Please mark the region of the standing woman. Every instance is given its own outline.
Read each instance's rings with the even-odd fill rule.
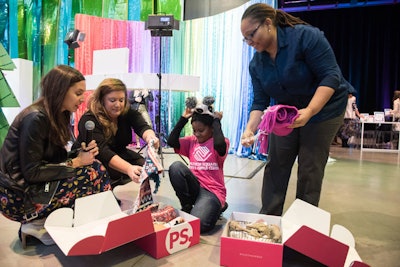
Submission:
[[[132,141],[132,128],[147,144],[153,139],[155,148],[159,147],[159,141],[150,125],[147,124],[140,112],[136,110],[131,109],[127,97],[127,89],[125,85],[121,80],[113,78],[106,78],[100,84],[90,97],[88,103],[88,111],[80,118],[78,126],[79,135],[73,147],[76,147],[85,140],[86,130],[85,125],[87,121],[93,121],[95,126],[93,130],[93,139],[97,141],[100,151],[97,157],[106,167],[110,176],[112,187],[125,184],[131,181],[139,183],[140,174],[145,160],[140,154],[129,149],[127,147]]]
[[[331,47],[322,31],[291,15],[281,10],[277,10],[268,5],[259,3],[249,6],[242,16],[241,25],[241,31],[244,37],[243,41],[257,50],[248,66],[252,81],[254,97],[248,123],[242,137],[241,143],[245,146],[251,146],[254,141],[254,136],[264,111],[270,104],[272,98],[276,104],[282,104],[294,106],[299,110],[299,116],[290,127],[295,129],[288,135],[284,136],[270,135],[269,142],[268,160],[264,173],[262,192],[262,206],[260,213],[275,215],[282,215],[289,180],[294,162],[298,156],[298,176],[296,197],[316,206],[319,202],[324,172],[328,157],[331,142],[343,120],[343,116],[347,101],[348,84],[343,77]]]
[[[41,81],[41,95],[38,100],[23,110],[15,119],[10,127],[1,149],[0,168],[0,206],[2,214],[9,219],[21,222],[20,237],[24,248],[26,244],[26,236],[34,236],[48,246],[54,242],[44,228],[45,219],[54,210],[63,207],[74,207],[75,199],[111,189],[106,168],[94,159],[99,150],[95,141],[90,142],[86,147],[85,143],[74,153],[67,152],[66,147],[68,143],[72,139],[70,124],[71,113],[77,110],[79,106],[84,100],[84,93],[86,89],[86,83],[83,75],[78,71],[66,65],[60,65],[52,69]]]

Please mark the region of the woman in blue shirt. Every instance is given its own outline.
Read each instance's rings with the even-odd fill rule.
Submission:
[[[281,104],[295,106],[299,112],[299,116],[290,127],[294,129],[288,136],[277,136],[270,133],[269,140],[268,161],[265,169],[262,190],[262,206],[260,213],[275,215],[282,215],[288,184],[294,162],[298,157],[298,177],[296,197],[318,207],[325,168],[329,154],[329,150],[331,142],[343,120],[343,116],[347,101],[348,83],[343,77],[335,58],[334,52],[322,31],[291,15],[281,10],[277,10],[265,4],[259,3],[249,6],[242,16],[241,31],[244,37],[243,41],[257,50],[248,66],[252,81],[254,96],[249,120],[241,140],[243,146],[251,146],[254,141],[254,135],[261,120],[264,111],[270,104],[271,100],[276,104]]]

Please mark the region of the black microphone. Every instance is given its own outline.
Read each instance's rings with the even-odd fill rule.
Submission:
[[[95,123],[93,121],[89,120],[85,123],[86,135],[85,133],[86,140],[85,138],[86,146],[93,140],[93,130],[95,127]]]

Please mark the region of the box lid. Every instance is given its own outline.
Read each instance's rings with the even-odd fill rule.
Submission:
[[[54,211],[47,217],[45,224],[45,228],[64,254],[69,256],[74,255],[89,255],[100,254],[103,252],[122,245],[154,232],[154,229],[150,211],[145,211],[129,215],[121,211],[115,198],[111,190],[104,192],[77,199],[75,205],[75,215],[73,209],[69,208],[61,208]]]

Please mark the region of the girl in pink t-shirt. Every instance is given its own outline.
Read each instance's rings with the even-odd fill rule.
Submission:
[[[223,165],[228,153],[229,141],[223,134],[220,121],[222,117],[222,112],[213,112],[213,97],[211,104],[201,104],[194,107],[186,107],[180,119],[172,131],[168,139],[168,145],[174,148],[175,152],[189,159],[189,166],[180,161],[174,162],[169,168],[169,174],[171,183],[182,206],[182,210],[199,218],[201,226],[201,233],[209,231],[213,229],[221,213],[227,208],[226,197],[226,192],[223,169]],[[190,117],[193,130],[193,135],[179,138],[181,131],[189,120]]]

